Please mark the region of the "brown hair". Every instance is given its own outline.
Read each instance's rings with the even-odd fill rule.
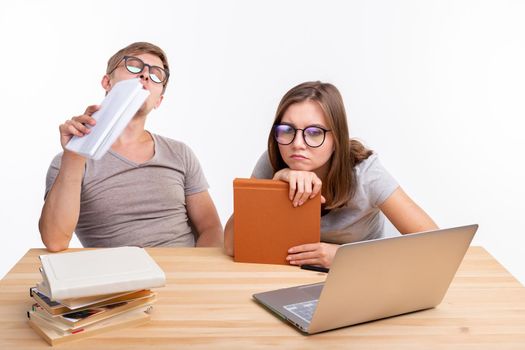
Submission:
[[[124,56],[136,54],[143,54],[145,53],[154,55],[160,58],[163,64],[163,68],[169,72],[169,66],[166,54],[161,48],[153,44],[146,42],[135,42],[121,49],[114,54],[108,61],[106,71],[106,75],[115,70],[119,63],[123,60]],[[164,93],[168,82],[167,80],[163,85],[163,93]]]
[[[356,176],[354,167],[373,153],[357,140],[349,138],[349,134],[346,113],[341,95],[337,88],[332,84],[316,81],[303,83],[294,87],[285,94],[278,105],[274,122],[274,126],[280,123],[287,109],[293,104],[308,100],[317,102],[323,111],[329,128],[334,138],[334,151],[329,161],[330,163],[329,171],[325,179],[323,179],[322,192],[326,200],[325,209],[331,209],[343,207],[352,199],[356,189]],[[274,138],[272,128],[268,140],[268,153],[274,172],[287,167],[279,151],[278,145]]]

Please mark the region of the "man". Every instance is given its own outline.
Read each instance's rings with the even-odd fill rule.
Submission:
[[[145,131],[146,119],[151,110],[160,107],[169,77],[169,67],[165,53],[157,46],[144,42],[136,42],[120,50],[109,59],[106,72],[101,83],[107,94],[118,81],[139,77],[145,89],[150,90],[150,95],[109,151],[99,161],[89,160],[64,148],[67,143],[74,135],[82,137],[91,131],[86,125],[95,126],[95,121],[91,116],[99,107],[90,105],[82,115],[74,117],[59,126],[60,140],[63,151],[53,159],[47,174],[45,200],[39,223],[39,228],[43,242],[49,251],[58,251],[67,249],[74,230],[84,247],[141,246],[221,246],[223,231],[215,206],[207,190],[208,186],[200,165],[192,151],[185,144]]]

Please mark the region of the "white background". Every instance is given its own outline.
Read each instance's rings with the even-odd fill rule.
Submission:
[[[42,247],[37,226],[43,199],[45,176],[51,158],[60,151],[58,125],[66,119],[82,113],[87,105],[99,103],[104,95],[99,83],[110,55],[133,41],[152,41],[166,50],[172,67],[172,77],[162,107],[149,116],[148,130],[188,143],[200,159],[223,223],[232,211],[232,178],[249,176],[257,158],[266,147],[266,139],[278,101],[287,90],[300,82],[317,79],[334,83],[345,97],[351,135],[359,138],[380,154],[383,163],[415,200],[443,227],[475,223],[481,224],[474,244],[483,246],[524,284],[525,275],[523,207],[525,170],[523,165],[525,100],[525,1],[430,1],[426,0],[400,1],[96,1],[4,1],[0,8],[1,125],[0,218],[0,276],[4,275],[30,247]],[[71,246],[80,246],[75,238]]]

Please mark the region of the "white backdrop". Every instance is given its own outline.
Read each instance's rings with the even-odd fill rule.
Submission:
[[[0,88],[2,135],[0,142],[2,170],[0,174],[0,276],[4,275],[29,247],[42,247],[37,225],[43,200],[45,175],[51,158],[60,151],[58,124],[104,98],[100,82],[107,60],[115,51],[134,41],[150,41],[164,48],[170,59],[173,75],[162,106],[150,116],[147,129],[188,143],[199,157],[210,184],[210,190],[224,224],[232,209],[232,178],[249,176],[258,156],[265,149],[266,139],[279,98],[291,87],[303,81],[318,79],[334,83],[341,91],[346,102],[351,133],[379,153],[384,164],[408,192],[442,227],[475,223],[481,224],[474,244],[483,246],[524,284],[525,275],[523,207],[525,168],[521,154],[524,149],[525,43],[525,1],[406,0],[346,1],[67,1],[16,1],[4,1],[0,7],[0,65],[3,78]],[[76,238],[71,246],[80,246]]]

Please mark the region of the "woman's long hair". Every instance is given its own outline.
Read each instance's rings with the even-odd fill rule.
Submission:
[[[324,113],[328,127],[331,131],[334,139],[334,150],[330,159],[329,171],[322,185],[322,192],[326,200],[325,209],[331,209],[343,207],[352,199],[356,189],[356,176],[354,167],[363,160],[368,158],[373,152],[365,147],[362,143],[349,137],[347,119],[343,101],[340,93],[334,85],[317,81],[299,84],[290,90],[284,95],[277,108],[274,125],[279,124],[286,111],[291,105],[305,101],[315,101],[320,105]],[[268,153],[274,172],[288,167],[281,156],[277,142],[275,141],[272,128],[268,140]]]

